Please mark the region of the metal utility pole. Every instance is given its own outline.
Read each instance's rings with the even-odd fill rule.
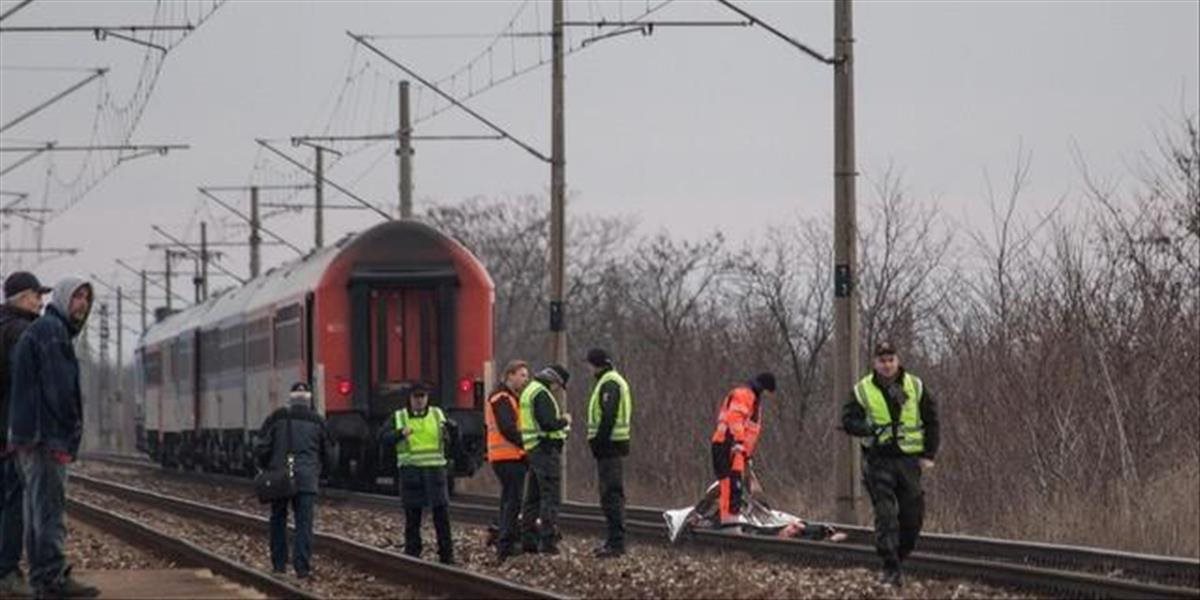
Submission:
[[[410,110],[409,81],[404,80],[399,83],[399,117],[398,140],[399,174],[399,217],[404,220],[412,217],[412,196],[413,192],[412,169],[412,128]]]
[[[258,277],[261,267],[261,235],[259,229],[260,223],[258,186],[251,186],[250,191],[250,232],[249,241],[250,265],[249,270],[251,279]]]
[[[858,340],[859,336],[856,230],[856,170],[854,126],[853,65],[853,41],[851,0],[835,0],[834,37],[836,62],[834,66],[834,112],[835,126],[834,157],[835,206],[834,219],[835,297],[834,301],[835,319],[834,401],[840,403],[850,395],[854,380],[859,374]],[[859,479],[860,456],[857,439],[844,435],[838,444],[835,463],[837,497],[836,518],[843,523],[856,523],[861,494]]]
[[[148,327],[147,296],[147,275],[144,269],[140,271],[140,294],[141,316],[141,330],[144,334]]]
[[[165,264],[165,280],[166,302],[166,307],[168,314],[172,309],[172,294],[171,287],[172,273],[171,268],[172,250],[168,248],[164,250]]]
[[[200,228],[201,239],[200,246],[201,280],[201,300],[205,302],[208,298],[208,265],[209,261],[206,222],[201,221]]]
[[[565,274],[564,248],[565,226],[565,170],[564,99],[564,37],[563,33],[564,5],[563,0],[553,0],[552,56],[551,167],[551,283],[550,324],[554,361],[564,367],[568,365],[567,342],[564,300]],[[564,448],[562,463],[562,480],[565,489],[567,479],[567,456]],[[564,388],[561,401],[563,407],[567,407],[567,394]]]
[[[321,248],[323,245],[323,186],[324,177],[323,172],[323,148],[319,146],[314,146],[316,154],[315,157],[315,195],[314,199],[315,207],[315,248]]]

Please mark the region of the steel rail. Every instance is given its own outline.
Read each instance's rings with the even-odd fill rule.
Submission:
[[[230,560],[185,540],[154,530],[134,520],[88,502],[68,497],[66,504],[70,517],[160,556],[172,559],[181,564],[206,568],[224,578],[259,591],[271,597],[316,600],[320,597],[267,574],[247,565]]]
[[[562,600],[572,597],[451,566],[429,562],[364,544],[335,534],[314,531],[313,541],[341,559],[356,565],[379,578],[401,585],[422,589],[434,595],[469,598],[526,598]],[[234,528],[259,530],[265,533],[269,530],[269,520],[263,517],[157,493],[85,475],[71,474],[72,481],[82,483],[84,487],[171,512],[192,519],[200,518]]]

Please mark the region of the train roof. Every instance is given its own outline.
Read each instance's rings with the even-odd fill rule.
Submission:
[[[464,256],[475,265],[475,271],[489,288],[492,284],[491,280],[476,258],[458,241],[425,224],[412,220],[384,222],[361,232],[348,234],[333,244],[316,250],[278,266],[236,288],[226,291],[176,313],[151,326],[142,337],[140,346],[153,345],[176,337],[182,333],[197,328],[209,330],[243,322],[247,317],[265,309],[269,310],[280,303],[299,300],[306,292],[314,289],[336,259],[356,246],[370,246],[373,251],[385,247],[388,254],[395,253],[407,263],[436,261],[456,264],[461,270]]]

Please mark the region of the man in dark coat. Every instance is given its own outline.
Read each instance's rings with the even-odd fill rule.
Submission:
[[[287,468],[289,454],[292,458],[294,478],[298,492],[293,498],[272,501],[270,525],[270,550],[273,569],[278,573],[285,573],[288,556],[287,537],[288,505],[292,508],[296,530],[293,552],[293,567],[298,578],[308,578],[311,573],[311,549],[315,506],[322,469],[333,465],[333,455],[324,419],[312,407],[312,393],[307,383],[299,382],[292,386],[287,406],[279,408],[266,418],[261,427],[255,453],[258,466],[263,470]]]
[[[10,379],[9,359],[22,333],[38,317],[43,295],[53,290],[42,286],[33,274],[26,272],[14,272],[4,280],[4,302],[0,307],[0,597],[25,596],[32,594],[18,566],[23,540],[23,488],[18,460],[7,448],[8,414]]]
[[[78,454],[83,428],[82,395],[79,376],[80,370],[73,343],[85,325],[93,300],[92,286],[80,277],[66,277],[54,287],[53,298],[43,314],[27,328],[15,347],[11,361],[11,381],[9,405],[9,445],[15,449],[21,466],[24,485],[25,527],[31,586],[38,597],[94,597],[100,592],[97,588],[79,582],[72,577],[64,555],[66,528],[64,524],[66,467]]]

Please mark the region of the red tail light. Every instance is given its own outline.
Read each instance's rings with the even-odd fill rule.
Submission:
[[[348,379],[342,378],[337,379],[337,389],[338,393],[344,396],[349,396],[353,390],[353,386],[352,382]]]
[[[460,392],[465,393],[472,391],[473,387],[473,381],[469,378],[464,378],[459,381],[458,387]]]

